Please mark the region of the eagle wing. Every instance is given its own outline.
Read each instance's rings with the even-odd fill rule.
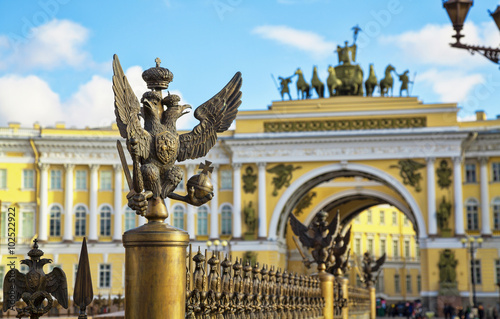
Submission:
[[[372,267],[372,272],[375,272],[379,270],[384,263],[386,258],[386,254],[385,253],[374,263],[376,263],[374,267]]]
[[[14,268],[14,269],[9,270],[5,276],[3,286],[3,312],[5,312],[19,300],[21,299],[23,292],[27,290],[26,280],[25,275],[18,270]],[[11,299],[11,289],[14,293],[15,300]]]
[[[309,248],[314,246],[313,238],[309,237],[308,231],[308,227],[307,227],[303,224],[292,214],[290,214],[290,225],[295,235],[298,236],[301,242],[304,246]]]
[[[152,140],[150,133],[143,129],[140,122],[139,117],[141,110],[140,104],[129,83],[124,73],[116,53],[113,58],[113,89],[115,100],[115,112],[117,125],[121,136],[127,140],[127,146],[130,139],[134,138],[139,144],[137,148],[141,157],[144,158],[148,158],[150,147]]]
[[[327,238],[326,236],[326,241],[328,244],[332,242],[332,238],[335,238],[337,235],[340,228],[340,220],[339,211],[337,211],[337,213],[333,220],[332,221],[327,227],[329,231]]]
[[[193,116],[201,122],[190,132],[179,136],[179,150],[177,158],[179,162],[188,159],[195,159],[206,155],[210,149],[214,146],[217,139],[217,134],[227,130],[235,118],[239,107],[241,103],[241,88],[242,82],[241,73],[237,72],[224,88],[209,100],[204,103],[197,108]]]
[[[60,305],[66,309],[68,308],[68,292],[66,276],[60,267],[55,267],[50,273],[46,275],[47,283],[46,290],[56,298]]]

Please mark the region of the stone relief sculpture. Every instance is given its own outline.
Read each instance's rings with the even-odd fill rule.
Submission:
[[[440,164],[438,169],[436,169],[436,173],[438,177],[437,183],[441,189],[446,189],[450,186],[452,181],[451,180],[452,170],[448,165],[448,161],[444,160],[443,159],[440,163]]]
[[[272,195],[277,197],[278,192],[281,188],[290,186],[290,182],[292,178],[292,173],[293,171],[301,168],[301,166],[297,166],[295,167],[291,164],[287,165],[283,164],[278,164],[278,165],[266,170],[270,173],[277,175],[272,179],[272,184],[274,185],[274,189]]]
[[[420,192],[421,190],[420,182],[422,179],[422,175],[416,171],[426,166],[411,159],[403,160],[398,161],[398,165],[391,165],[390,168],[396,168],[400,169],[400,175],[405,185],[409,185],[415,188],[415,191]]]
[[[245,170],[245,174],[242,176],[243,184],[243,189],[245,193],[254,193],[256,189],[256,186],[257,174],[253,174],[253,169],[251,166],[247,166]]]
[[[305,194],[296,205],[294,214],[297,216],[299,216],[303,213],[304,209],[308,208],[311,204],[313,198],[317,196],[317,193],[315,192],[310,192],[306,194]]]

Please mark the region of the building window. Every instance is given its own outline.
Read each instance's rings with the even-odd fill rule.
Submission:
[[[180,229],[184,229],[185,228],[184,221],[184,217],[185,213],[184,208],[183,206],[178,205],[174,207],[173,216],[173,226]]]
[[[50,186],[51,190],[61,190],[62,188],[62,171],[60,170],[51,170],[50,177],[52,178],[50,179],[51,183]]]
[[[498,197],[493,200],[493,206],[492,204],[493,210],[493,217],[494,225],[493,225],[495,230],[500,230],[500,197],[499,199]]]
[[[481,268],[481,261],[476,259],[475,258],[473,265],[474,278],[475,284],[481,285],[480,284],[482,283]]]
[[[398,212],[394,211],[392,213],[392,225],[397,225],[397,213]]]
[[[367,222],[368,224],[372,224],[372,212],[371,210],[367,210],[366,217],[367,215]]]
[[[100,172],[100,182],[101,190],[112,190],[112,171],[110,170],[104,170]]]
[[[357,222],[359,224],[361,220],[360,217],[359,213],[355,218],[354,220],[356,224]]]
[[[30,169],[24,169],[23,172],[23,181],[22,188],[25,189],[33,189],[35,188],[34,175],[34,170]]]
[[[477,182],[476,175],[476,164],[466,164],[465,167],[465,173],[466,183],[475,183]]]
[[[361,239],[359,238],[355,238],[355,253],[357,254],[361,254]]]
[[[415,254],[417,259],[421,258],[420,257],[420,251],[419,244],[417,243],[415,243]]]
[[[412,284],[411,275],[406,275],[406,292],[408,293],[412,293]]]
[[[370,254],[371,255],[375,254],[373,252],[373,240],[374,239],[370,238],[368,239],[367,240],[367,249]]]
[[[221,190],[232,190],[232,170],[226,170],[228,169],[224,170],[220,170],[221,186]]]
[[[50,236],[61,236],[61,208],[58,206],[52,206],[51,210],[50,211]]]
[[[492,181],[495,182],[500,182],[500,162],[496,162],[492,163]]]
[[[109,264],[101,264],[99,267],[99,288],[111,288],[111,265]]]
[[[86,236],[86,208],[82,205],[78,205],[75,210],[75,236]]]
[[[204,235],[208,235],[208,209],[206,206],[202,206],[198,208],[197,217],[197,234],[202,236]]]
[[[380,213],[380,224],[383,225],[385,224],[385,211],[381,210]]]
[[[417,289],[420,294],[421,290],[421,275],[419,275],[421,274],[417,275]]]
[[[403,222],[404,226],[408,226],[409,225],[409,221],[407,216],[405,214],[403,217]]]
[[[381,293],[384,292],[384,275],[383,270],[382,268],[378,276],[376,283],[376,290]]]
[[[20,215],[22,215],[22,219],[21,223],[22,227],[21,232],[21,237],[26,238],[31,238],[35,234],[34,223],[34,213],[29,211],[25,211]]]
[[[404,242],[405,256],[406,258],[410,258],[410,242],[409,240],[405,240]]]
[[[106,205],[101,208],[100,213],[100,235],[103,236],[111,236],[111,207],[107,205]]]
[[[0,169],[0,189],[7,189],[7,170],[5,169]]]
[[[468,230],[478,230],[478,201],[475,199],[470,199],[466,202],[467,220],[467,224]]]
[[[136,214],[134,210],[133,210],[129,207],[128,206],[125,210],[125,231],[127,231],[131,229],[136,227]]]
[[[393,255],[395,259],[399,258],[399,241],[397,240],[393,240]]]
[[[500,259],[496,259],[498,260],[495,260],[495,264],[496,280],[496,284],[499,284],[500,282]]]
[[[85,170],[76,170],[76,190],[87,190],[87,171]]]
[[[385,254],[386,254],[386,239],[381,239],[380,242],[380,252],[381,256]]]
[[[394,279],[395,291],[396,293],[400,293],[401,291],[400,282],[400,278],[399,274],[395,274],[397,275],[394,275]]]
[[[221,234],[224,235],[230,235],[232,232],[232,209],[230,205],[223,205],[221,211]]]
[[[28,273],[29,271],[29,266],[28,266],[24,264],[22,264],[21,266],[20,264],[20,269],[19,271],[24,274]]]

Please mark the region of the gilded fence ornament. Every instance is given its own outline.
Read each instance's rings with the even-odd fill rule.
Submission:
[[[390,168],[396,168],[400,169],[400,175],[405,185],[409,185],[415,188],[416,193],[421,191],[420,181],[422,180],[422,176],[420,172],[417,172],[417,170],[424,168],[426,164],[422,164],[411,159],[404,160],[399,160],[397,165],[391,165]]]
[[[237,318],[243,318],[243,314],[245,309],[244,306],[244,287],[242,275],[242,270],[243,266],[242,265],[241,260],[236,259],[235,263],[233,266],[234,273],[233,274],[233,280],[234,292],[232,300],[233,302],[233,310]]]
[[[257,174],[254,174],[254,170],[251,166],[247,166],[245,170],[245,174],[242,176],[243,184],[243,189],[245,193],[249,193],[253,194],[255,192],[256,188]]]
[[[8,271],[4,278],[3,287],[3,313],[15,306],[20,299],[26,304],[21,308],[16,308],[17,314],[16,318],[28,317],[32,319],[36,319],[49,312],[54,305],[54,297],[63,308],[68,309],[68,293],[66,276],[62,269],[58,267],[54,267],[50,273],[45,274],[43,270],[43,266],[53,261],[51,259],[41,258],[45,253],[39,249],[36,238],[33,247],[28,253],[29,259],[23,259],[20,263],[29,266],[28,274],[24,274],[14,268]]]
[[[362,267],[363,281],[367,288],[369,287],[373,287],[376,282],[378,278],[378,274],[381,270],[383,264],[384,264],[386,257],[385,252],[379,259],[375,260],[372,257],[369,252],[365,252],[363,256]],[[377,273],[377,275],[373,277],[373,273]]]
[[[303,167],[299,166],[295,166],[295,167],[291,164],[286,165],[284,164],[279,164],[271,168],[267,169],[267,172],[276,175],[272,180],[272,185],[273,183],[274,189],[272,195],[277,197],[278,192],[281,188],[290,186],[290,182],[293,177],[292,172]]]
[[[438,177],[437,183],[441,189],[448,189],[452,182],[451,180],[452,170],[448,165],[448,161],[446,160],[442,160],[439,165],[439,168],[436,169],[436,173]]]
[[[145,92],[141,99],[142,108],[124,73],[116,54],[113,60],[113,89],[115,97],[115,111],[118,128],[121,136],[126,139],[127,147],[133,161],[133,175],[130,192],[127,196],[129,206],[151,221],[163,221],[168,215],[164,202],[167,197],[185,202],[199,207],[213,197],[208,178],[209,167],[200,167],[204,170],[194,184],[188,185],[188,194],[183,196],[173,192],[184,176],[182,169],[174,164],[188,159],[195,159],[206,155],[216,142],[217,134],[227,130],[235,118],[241,101],[241,73],[238,72],[220,92],[197,108],[193,116],[201,122],[190,132],[179,135],[176,129],[176,121],[188,112],[190,105],[181,105],[179,96],[169,93],[166,97],[162,97],[162,90],[167,89],[174,76],[168,69],[160,67],[160,60],[156,59],[156,66],[145,71],[143,77],[151,91]],[[140,115],[144,120],[144,129],[141,125]],[[129,170],[124,165],[124,171]]]

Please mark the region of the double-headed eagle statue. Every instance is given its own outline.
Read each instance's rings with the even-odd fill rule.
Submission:
[[[163,220],[168,216],[163,199],[168,197],[197,206],[204,204],[212,198],[213,187],[208,178],[208,174],[212,169],[207,161],[199,167],[204,170],[198,175],[193,176],[188,182],[188,194],[183,196],[173,192],[184,176],[182,169],[174,164],[188,159],[194,159],[205,156],[216,143],[217,134],[227,130],[235,118],[241,101],[241,73],[237,72],[225,87],[217,94],[197,108],[193,116],[201,122],[190,132],[179,135],[176,129],[176,121],[191,109],[191,105],[180,105],[180,96],[168,93],[164,98],[161,91],[167,89],[169,84],[173,79],[173,74],[167,69],[160,66],[160,60],[156,58],[156,66],[145,71],[142,76],[150,90],[141,97],[142,108],[123,71],[116,54],[113,61],[113,89],[115,97],[115,112],[118,128],[122,137],[126,139],[126,144],[133,161],[133,178],[131,178],[125,161],[124,168],[131,192],[127,196],[130,207],[150,220]],[[141,117],[145,126],[141,127]],[[124,156],[121,151],[122,165]],[[120,152],[121,144],[117,147]]]
[[[32,318],[38,318],[49,311],[52,307],[53,303],[53,297],[57,300],[60,305],[66,309],[68,308],[68,293],[66,276],[60,267],[54,267],[50,273],[45,274],[43,270],[44,265],[52,262],[52,259],[40,258],[44,254],[42,250],[38,249],[37,239],[35,239],[33,247],[28,253],[29,259],[23,259],[20,263],[29,266],[29,271],[25,274],[14,268],[8,271],[4,279],[3,290],[3,310],[4,312],[15,305],[15,303],[21,299],[26,303],[25,307],[16,309],[18,313],[17,317],[21,318],[26,316]]]

